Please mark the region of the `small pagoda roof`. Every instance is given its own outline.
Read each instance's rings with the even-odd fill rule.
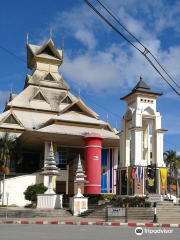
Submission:
[[[121,100],[125,100],[130,96],[135,93],[145,93],[157,96],[158,98],[158,96],[162,96],[164,94],[152,91],[150,87],[143,81],[142,77],[140,77],[140,79],[138,83],[136,85],[132,90],[132,92],[125,96],[119,99]]]
[[[31,60],[35,57],[50,58],[48,59],[56,60],[62,62],[63,60],[63,51],[56,48],[51,38],[49,38],[47,42],[41,46],[38,45],[34,45],[27,43],[27,58],[28,66],[30,66],[30,64]],[[52,54],[46,54],[46,50],[48,47],[48,51]]]

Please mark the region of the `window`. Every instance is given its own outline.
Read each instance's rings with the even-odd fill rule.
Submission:
[[[66,164],[67,162],[67,152],[59,152],[59,164]]]
[[[39,92],[33,99],[46,101],[42,94]]]
[[[70,107],[67,111],[72,111],[79,112],[83,112],[80,107],[76,104],[74,104],[74,105]]]
[[[12,114],[8,117],[7,118],[4,122],[4,123],[17,124],[18,124],[16,120]]]
[[[68,96],[61,102],[64,103],[72,103],[72,102]]]
[[[56,81],[53,76],[49,73],[44,77],[44,80],[52,81]]]
[[[42,53],[47,54],[53,56],[55,56],[53,52],[52,51],[48,45],[42,52]]]
[[[58,151],[59,159],[58,167],[61,169],[66,169],[67,165],[67,152],[65,151]]]

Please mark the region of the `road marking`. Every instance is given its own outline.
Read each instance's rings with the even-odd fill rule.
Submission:
[[[97,228],[88,228],[84,229],[79,229],[83,231],[84,230],[93,230]]]

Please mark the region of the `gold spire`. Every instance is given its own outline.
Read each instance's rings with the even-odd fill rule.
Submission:
[[[116,120],[116,130],[118,130],[118,124]]]
[[[64,51],[64,38],[62,38],[62,61],[63,63]]]
[[[52,26],[50,26],[50,38],[52,38]]]
[[[79,89],[78,94],[78,99],[81,99],[80,91],[80,87]]]
[[[27,37],[26,42],[28,45],[28,40],[29,36],[28,38],[29,32],[27,32]]]
[[[108,114],[107,112],[107,117],[106,122],[110,122],[108,120]]]

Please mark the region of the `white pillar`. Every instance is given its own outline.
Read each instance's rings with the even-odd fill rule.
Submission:
[[[165,165],[163,155],[163,142],[164,130],[157,130],[156,133],[156,161],[157,167],[165,167]]]
[[[120,168],[124,167],[124,132],[120,132],[119,136],[120,138],[120,167],[119,165]]]
[[[134,165],[138,165],[140,164],[141,166],[142,160],[142,143],[143,129],[140,127],[134,127],[130,129],[131,131],[131,164]]]
[[[125,123],[125,153],[124,166],[127,167],[125,166],[130,166],[130,132],[129,130],[130,126],[130,122],[131,121]]]

